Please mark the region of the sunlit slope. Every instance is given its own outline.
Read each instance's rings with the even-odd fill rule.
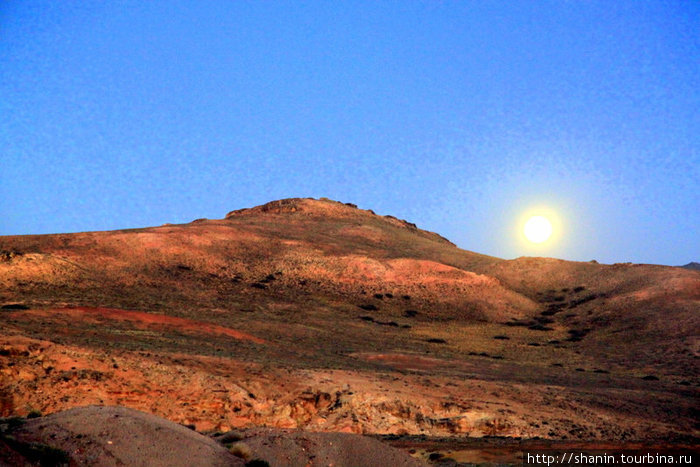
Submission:
[[[0,249],[21,253],[0,264],[0,280],[8,290],[22,290],[39,299],[48,291],[47,298],[72,300],[79,297],[83,304],[95,300],[121,306],[172,304],[178,301],[216,304],[238,296],[283,294],[316,293],[359,300],[377,293],[408,295],[435,313],[457,313],[477,319],[501,319],[512,313],[516,316],[535,309],[530,300],[504,287],[495,279],[470,272],[470,266],[496,262],[501,260],[461,250],[436,234],[420,230],[408,223],[334,202],[301,199],[274,202],[264,206],[232,213],[224,220],[201,220],[185,225],[172,225],[136,230],[1,238]]]

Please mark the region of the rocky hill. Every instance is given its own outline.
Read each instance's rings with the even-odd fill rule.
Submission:
[[[540,258],[505,260],[459,249],[447,240],[405,221],[329,200],[289,199],[231,212],[222,220],[200,219],[188,224],[105,232],[0,237],[0,416],[48,413],[88,404],[121,405],[146,411],[205,431],[252,426],[399,435],[535,437],[557,439],[677,439],[697,436],[700,278],[695,271],[672,267],[630,264],[605,265]]]

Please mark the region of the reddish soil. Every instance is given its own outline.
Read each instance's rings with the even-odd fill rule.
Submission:
[[[68,322],[72,320],[78,320],[82,323],[104,324],[108,321],[124,321],[128,322],[137,329],[145,329],[160,330],[167,328],[179,332],[201,334],[216,334],[231,337],[235,339],[246,340],[259,344],[266,344],[265,340],[256,337],[233,329],[195,320],[165,315],[136,311],[99,307],[66,307],[36,310],[24,310],[20,312],[10,312],[6,315],[13,318],[25,318],[33,316]]]

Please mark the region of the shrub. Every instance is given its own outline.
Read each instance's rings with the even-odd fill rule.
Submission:
[[[388,326],[398,327],[399,325],[399,324],[393,321],[386,322],[378,321],[377,320],[377,324]]]
[[[247,460],[252,456],[252,451],[250,447],[246,444],[242,442],[237,442],[229,448],[229,452],[235,456]]]
[[[565,339],[571,342],[577,342],[582,340],[590,331],[590,329],[572,329],[567,332],[570,334],[570,338]]]
[[[597,294],[589,294],[579,299],[573,300],[569,303],[569,308],[574,308],[580,305],[593,300],[599,297]]]
[[[0,307],[0,308],[4,310],[27,310],[30,308],[29,307],[23,304],[7,304]]]
[[[270,467],[270,465],[267,461],[260,459],[255,459],[250,461],[245,464],[245,467]]]
[[[219,437],[218,440],[221,444],[227,444],[236,442],[241,440],[242,438],[241,434],[237,432],[233,431],[224,434]]]
[[[531,326],[535,324],[533,321],[521,320],[515,320],[503,323],[504,325],[509,326],[517,326],[526,327]]]

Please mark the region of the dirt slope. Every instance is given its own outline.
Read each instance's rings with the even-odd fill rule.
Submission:
[[[225,219],[131,230],[0,238],[0,411],[5,415],[58,411],[85,404],[116,404],[136,408],[203,429],[225,430],[253,425],[362,433],[535,437],[563,439],[624,439],[698,436],[697,406],[700,347],[700,274],[682,268],[629,264],[605,265],[540,258],[499,259],[459,249],[443,238],[404,221],[329,200],[290,199],[229,213]]]

